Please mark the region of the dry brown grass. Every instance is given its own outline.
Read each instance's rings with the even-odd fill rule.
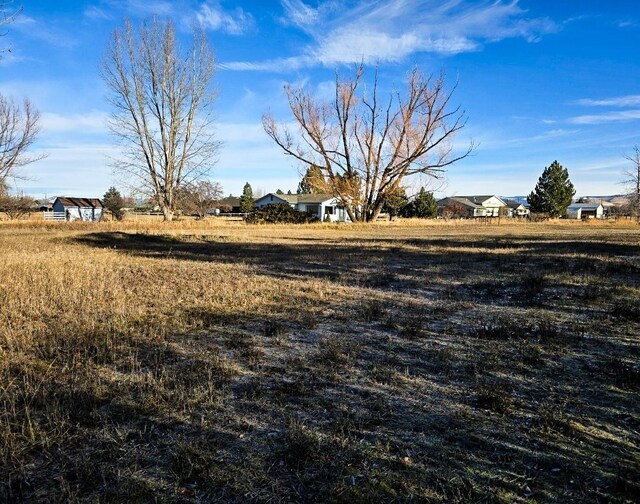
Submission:
[[[318,501],[543,502],[634,502],[640,498],[640,445],[638,308],[640,299],[640,234],[638,226],[602,223],[493,224],[398,222],[369,226],[255,226],[212,220],[163,224],[145,221],[91,224],[0,223],[0,414],[0,501],[19,502],[83,501],[100,502]]]

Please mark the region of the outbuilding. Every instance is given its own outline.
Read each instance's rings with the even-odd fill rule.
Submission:
[[[104,206],[101,200],[96,198],[62,197],[57,197],[53,204],[53,213],[59,215],[64,215],[64,220],[71,221],[79,220],[84,221],[101,221],[104,211]]]
[[[604,206],[600,203],[576,203],[568,206],[566,213],[566,217],[570,219],[602,219],[604,216]]]

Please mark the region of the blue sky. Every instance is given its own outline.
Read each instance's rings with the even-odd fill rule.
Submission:
[[[359,60],[378,68],[382,84],[389,89],[402,86],[408,71],[417,66],[427,73],[445,70],[450,83],[459,82],[453,100],[467,111],[468,125],[455,141],[463,148],[472,139],[477,146],[473,155],[448,169],[445,180],[436,184],[437,194],[485,194],[520,195],[530,193],[544,167],[556,159],[567,168],[579,195],[620,193],[625,156],[640,139],[640,5],[634,0],[589,1],[513,0],[414,0],[346,1],[277,0],[250,1],[200,0],[43,0],[22,2],[23,12],[7,29],[0,43],[11,50],[0,59],[0,93],[18,98],[28,96],[42,113],[42,133],[35,150],[49,153],[47,158],[29,166],[18,186],[36,197],[57,195],[100,196],[115,180],[108,161],[118,153],[106,124],[109,113],[105,88],[99,76],[100,62],[112,31],[128,17],[135,23],[152,15],[173,19],[181,36],[188,37],[193,23],[202,24],[217,55],[217,137],[223,144],[212,178],[221,182],[226,193],[237,194],[248,180],[256,191],[296,190],[300,167],[282,153],[261,130],[261,115],[270,109],[277,118],[289,120],[283,90],[284,83],[304,84],[319,95],[329,95],[336,68],[347,74]],[[411,181],[410,188],[428,182],[424,179]]]

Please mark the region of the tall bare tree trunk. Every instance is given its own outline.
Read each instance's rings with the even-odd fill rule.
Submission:
[[[171,222],[174,218],[174,213],[172,209],[168,206],[166,205],[162,205],[161,207],[163,215],[163,220],[166,222]]]
[[[632,168],[625,171],[625,175],[627,178],[622,182],[628,187],[629,193],[629,207],[632,217],[635,217],[638,222],[640,222],[640,146],[635,145],[632,154],[624,158],[632,163]]]
[[[111,93],[110,100],[116,111],[109,126],[124,148],[122,156],[113,164],[133,187],[146,193],[156,201],[161,208],[166,221],[173,220],[176,192],[209,172],[213,166],[219,145],[213,138],[212,119],[213,92],[209,90],[214,70],[214,59],[203,32],[196,32],[190,50],[182,54],[178,46],[173,25],[169,22],[164,23],[154,19],[141,25],[137,33],[129,22],[125,23],[124,29],[115,31],[103,63],[103,78]]]

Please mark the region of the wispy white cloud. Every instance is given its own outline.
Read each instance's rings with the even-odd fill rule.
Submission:
[[[229,9],[223,8],[219,0],[176,0],[172,1],[166,0],[99,0],[99,4],[88,7],[85,11],[85,17],[96,19],[110,19],[115,11],[130,16],[141,18],[147,18],[154,15],[163,18],[171,18],[182,21],[183,27],[191,27],[195,23],[207,30],[224,32],[229,34],[236,35],[245,33],[255,25],[255,21],[252,15],[240,7]]]
[[[257,71],[280,72],[285,72],[291,70],[298,70],[313,65],[316,59],[309,56],[297,56],[288,58],[279,58],[257,62],[237,61],[233,62],[221,63],[217,66],[223,70],[246,71]]]
[[[611,157],[607,158],[606,157],[593,161],[584,161],[574,168],[574,172],[582,172],[587,173],[592,172],[611,174],[619,176],[621,170],[625,165],[625,160],[620,157]]]
[[[556,128],[528,136],[511,138],[503,132],[495,132],[490,135],[481,132],[476,138],[479,144],[479,148],[486,150],[490,149],[492,150],[499,149],[520,148],[534,144],[539,144],[553,139],[570,138],[574,137],[579,131],[578,129],[572,129]]]
[[[66,30],[58,27],[46,20],[38,19],[24,15],[19,15],[13,22],[13,29],[28,37],[46,42],[46,43],[60,47],[71,47],[78,44],[78,40]]]
[[[587,125],[592,125],[616,122],[621,122],[635,120],[640,120],[640,109],[632,109],[630,110],[617,111],[598,114],[576,116],[569,119],[568,122],[572,124]]]
[[[60,114],[47,112],[42,114],[41,119],[41,125],[43,132],[49,133],[72,132],[76,132],[80,134],[95,133],[108,133],[108,122],[109,116],[106,112],[94,110],[83,114],[64,115]]]
[[[84,16],[89,19],[100,20],[110,20],[114,17],[106,10],[95,5],[91,5],[86,8],[84,12]]]
[[[625,96],[602,99],[592,99],[590,98],[577,100],[573,103],[577,105],[586,106],[601,106],[624,107],[640,105],[640,95],[629,95]]]
[[[268,143],[268,139],[261,123],[244,123],[222,122],[217,125],[217,129],[216,138],[224,143],[231,142],[238,142],[246,144],[255,143]]]
[[[636,27],[640,25],[638,22],[630,20],[624,20],[618,22],[618,27],[621,28],[625,28]]]
[[[281,20],[284,24],[297,26],[304,29],[308,28],[319,21],[321,15],[320,10],[307,5],[301,0],[282,0],[281,2],[285,12],[285,16]],[[328,5],[327,3],[322,5]]]
[[[171,16],[177,13],[177,3],[165,0],[106,0],[106,4],[115,5],[129,13],[142,16],[156,15],[161,16]]]
[[[226,11],[220,7],[219,3],[204,2],[195,15],[196,20],[203,28],[214,31],[219,30],[234,35],[241,35],[254,26],[254,20],[250,13],[245,12],[242,8],[238,7],[232,11]]]
[[[14,64],[27,60],[26,57],[16,52],[12,49],[13,50],[8,50],[4,52],[0,58],[0,67],[8,66]]]
[[[45,192],[48,196],[59,195],[100,197],[113,182],[112,171],[108,164],[109,157],[115,157],[119,151],[110,143],[88,143],[67,141],[44,145],[41,151],[49,156],[42,160],[25,167],[25,176],[29,179],[21,185],[23,190],[35,197],[43,197]]]
[[[401,62],[416,53],[433,53],[449,55],[480,50],[484,44],[497,42],[509,38],[522,38],[530,42],[536,42],[545,34],[560,30],[561,26],[547,18],[529,18],[525,10],[518,5],[518,1],[486,0],[473,2],[466,0],[452,0],[445,2],[437,0],[388,0],[373,2],[362,0],[346,5],[330,0],[321,1],[315,8],[302,0],[281,0],[285,15],[285,22],[300,28],[312,37],[312,42],[297,56],[263,62],[233,62],[225,64],[225,68],[237,70],[279,70],[296,69],[302,66],[322,65],[329,66],[363,61],[367,63],[380,62]]]

